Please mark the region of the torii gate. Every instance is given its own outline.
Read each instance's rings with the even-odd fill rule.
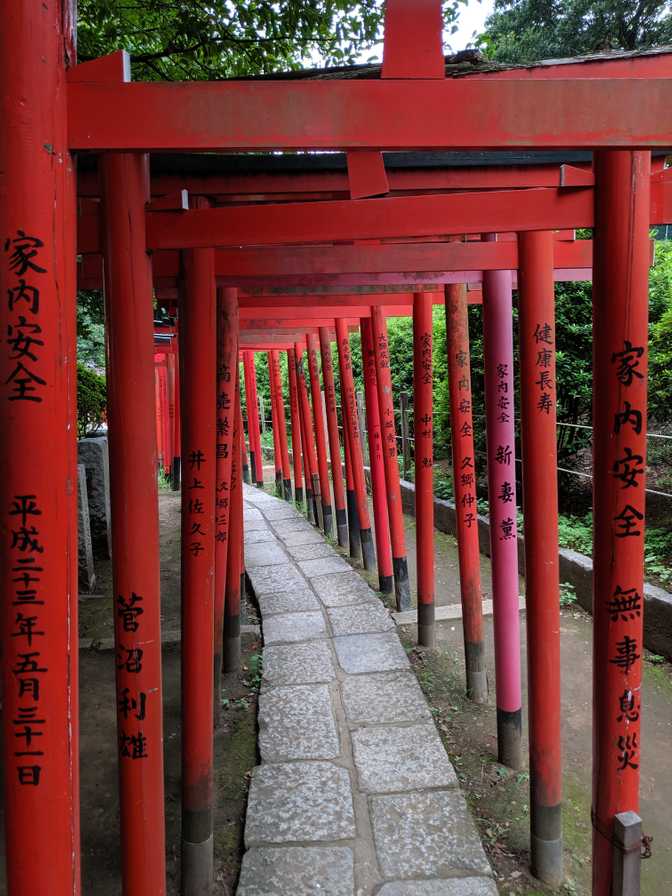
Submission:
[[[79,893],[75,444],[75,201],[73,151],[105,151],[107,291],[110,308],[110,421],[115,495],[137,495],[137,513],[114,531],[115,581],[120,695],[145,700],[143,730],[119,729],[125,892],[165,892],[163,829],[123,810],[139,787],[149,808],[162,805],[158,560],[153,402],[151,271],[145,248],[187,250],[186,278],[193,301],[182,319],[186,389],[216,387],[216,341],[199,344],[202,333],[215,333],[216,254],[233,245],[258,246],[339,240],[394,239],[497,232],[523,232],[519,245],[525,371],[534,372],[539,332],[548,346],[553,277],[547,230],[594,226],[595,678],[594,894],[609,894],[614,815],[638,807],[641,617],[621,609],[641,601],[643,554],[648,226],[664,218],[668,181],[649,179],[650,150],[670,144],[669,57],[661,56],[606,69],[602,78],[564,70],[444,79],[439,2],[388,0],[383,78],[379,81],[130,84],[120,56],[75,66],[73,9],[69,0],[38,8],[5,1],[0,56],[5,127],[0,138],[2,256],[0,330],[3,334],[0,468],[7,472],[0,485],[4,538],[1,586],[6,606],[3,645],[4,742],[8,880],[11,893]],[[144,215],[148,191],[142,154],[151,151],[345,149],[357,175],[386,149],[576,147],[595,150],[595,188],[510,195],[503,190],[485,194],[428,195],[270,206],[211,209]],[[207,604],[182,643],[201,689],[186,778],[202,762],[207,774],[187,780],[185,811],[185,892],[208,874],[211,751],[203,721],[212,718],[211,665],[195,639],[209,626]],[[206,402],[184,418],[183,440],[194,460],[189,475],[204,487],[210,535],[215,529],[215,457],[202,458],[202,445],[216,442],[216,420]],[[547,556],[553,485],[549,476],[526,489],[526,542],[531,560]],[[532,794],[538,862],[556,872],[560,792],[541,788]],[[523,398],[524,470],[543,469],[554,434],[548,418],[535,417],[538,388],[531,379]],[[545,576],[528,564],[528,612],[547,637],[557,610],[544,594]],[[539,763],[558,751],[556,729],[539,732]],[[531,726],[536,725],[545,695],[531,696]],[[417,299],[418,335],[427,321],[427,299]],[[185,581],[205,587],[195,561],[188,566]],[[202,553],[215,556],[210,536]]]

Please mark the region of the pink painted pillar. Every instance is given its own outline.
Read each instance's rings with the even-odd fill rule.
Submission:
[[[516,513],[513,340],[512,321],[512,277],[510,271],[485,271],[483,277],[484,357],[487,436],[488,480],[495,648],[498,754],[499,762],[513,768],[519,768],[522,760],[521,747],[521,680],[518,559]],[[467,475],[476,471],[466,468],[459,473]],[[488,234],[486,241],[494,241]]]

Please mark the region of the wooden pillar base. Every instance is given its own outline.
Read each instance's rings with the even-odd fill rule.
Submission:
[[[488,689],[487,674],[485,664],[485,649],[483,641],[471,643],[465,641],[466,683],[466,690],[468,699],[477,704],[486,704],[488,697]]]
[[[359,520],[357,511],[356,500],[354,489],[346,489],[346,496],[348,523],[349,549],[349,554],[352,559],[362,561],[362,548],[360,534]]]
[[[362,559],[365,570],[370,571],[376,568],[376,559],[373,536],[372,530],[368,528],[366,529],[360,529],[360,540],[362,552]]]
[[[545,883],[552,886],[559,886],[563,880],[562,805],[546,806],[539,803],[532,794],[531,806],[531,871],[534,876]]]
[[[406,610],[411,608],[411,598],[407,556],[400,557],[393,557],[393,569],[395,588],[396,603],[398,611]]]
[[[347,513],[344,507],[341,509],[337,508],[336,511],[337,537],[339,546],[345,549],[349,546],[349,534],[347,518]]]
[[[521,746],[522,730],[522,710],[506,711],[497,707],[497,716],[498,761],[503,765],[515,770],[521,769],[522,764],[522,750]]]
[[[172,462],[171,479],[171,489],[174,491],[179,491],[181,486],[181,457],[174,457]]]
[[[192,842],[183,836],[182,845],[182,879],[181,896],[211,896],[214,878],[214,835],[210,834],[204,841]],[[182,821],[184,831],[200,825],[198,820],[195,813],[184,813]],[[210,818],[208,823],[211,827],[212,822]]]
[[[419,646],[429,649],[434,649],[436,644],[435,633],[435,606],[433,603],[423,604],[418,604],[418,642]]]

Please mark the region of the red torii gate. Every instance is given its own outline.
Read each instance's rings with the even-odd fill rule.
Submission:
[[[619,611],[623,601],[641,600],[646,386],[646,280],[649,222],[664,219],[668,183],[649,179],[649,149],[670,144],[669,58],[609,64],[601,79],[586,71],[546,70],[444,81],[436,2],[413,8],[414,28],[408,28],[403,0],[389,0],[383,79],[357,82],[233,82],[175,85],[126,83],[120,57],[74,67],[73,14],[68,0],[37,10],[6,2],[0,46],[5,128],[0,139],[2,253],[0,331],[7,334],[0,363],[3,387],[0,504],[5,521],[3,682],[9,887],[12,893],[79,893],[78,813],[74,391],[75,200],[72,151],[111,151],[104,163],[107,298],[110,304],[111,446],[115,493],[138,495],[138,513],[115,531],[116,581],[119,693],[137,702],[151,690],[143,730],[125,729],[119,709],[125,886],[128,893],[165,892],[161,825],[141,824],[122,796],[140,786],[150,807],[161,805],[160,673],[158,667],[158,535],[155,472],[156,437],[151,406],[153,384],[150,265],[144,248],[187,249],[187,276],[197,300],[185,303],[185,348],[195,330],[209,327],[213,337],[198,369],[195,351],[185,352],[187,390],[202,373],[215,386],[215,246],[414,237],[499,231],[532,233],[521,262],[521,304],[530,289],[528,320],[553,340],[538,312],[536,288],[551,296],[552,267],[534,241],[537,232],[559,227],[595,226],[595,690],[594,893],[605,896],[610,889],[613,817],[623,809],[637,809],[641,621]],[[503,193],[325,201],[321,207],[227,208],[144,215],[149,192],[141,153],[154,150],[348,149],[354,162],[359,150],[578,146],[596,150],[594,191],[531,191],[529,206]],[[186,817],[185,889],[209,876],[208,736],[193,745],[206,776],[192,781]],[[545,790],[546,777],[532,774],[539,786],[532,796],[536,871],[557,874],[556,832],[560,790]],[[207,401],[182,434],[193,464],[190,474],[214,495],[214,456],[202,459],[199,439],[216,436]],[[541,588],[533,571],[528,584],[528,612],[534,624],[553,622],[552,589]],[[547,553],[549,542],[536,538],[526,500],[526,542]],[[625,503],[621,484],[626,457],[638,460]],[[207,553],[215,530],[214,497],[208,499]],[[198,714],[199,731],[213,704],[205,688]],[[524,397],[523,409],[535,434],[541,421]],[[541,747],[533,772],[551,756],[538,737],[530,739]],[[536,732],[541,708],[531,693],[531,724]],[[200,596],[210,587],[196,568],[192,565]],[[28,822],[34,834],[29,844],[21,836]],[[141,842],[143,861],[132,861],[137,844]],[[133,764],[147,749],[150,762]]]

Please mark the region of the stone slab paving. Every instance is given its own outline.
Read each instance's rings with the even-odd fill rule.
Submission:
[[[331,545],[290,504],[245,485],[246,522],[245,527],[246,569],[260,607],[264,642],[262,686],[259,701],[259,745],[261,764],[252,773],[245,828],[245,852],[237,894],[246,896],[498,896],[490,866],[427,705],[388,612],[376,594]]]

